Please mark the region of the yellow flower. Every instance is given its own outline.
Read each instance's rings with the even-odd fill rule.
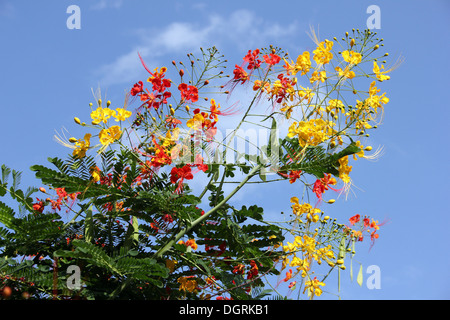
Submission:
[[[121,131],[119,126],[113,126],[107,129],[102,129],[99,134],[99,138],[101,143],[106,146],[113,142],[121,137],[122,131]]]
[[[90,142],[91,134],[87,133],[84,137],[84,140],[80,139],[75,142],[75,145],[76,147],[73,152],[73,156],[81,159],[81,158],[85,157],[87,149],[88,151],[90,144]]]
[[[115,116],[116,112],[115,111],[108,108],[105,108],[99,107],[94,111],[92,111],[90,115],[94,123],[98,124],[98,123],[102,122],[106,123],[111,116]]]
[[[327,111],[328,112],[334,110],[338,111],[339,109],[343,114],[345,111],[345,107],[341,100],[337,99],[333,99],[328,102]]]
[[[175,269],[175,266],[178,262],[174,260],[168,259],[166,261],[166,267],[169,269],[170,273],[173,273]]]
[[[365,100],[369,106],[373,108],[375,112],[377,112],[379,107],[381,109],[383,108],[383,104],[385,104],[389,102],[389,98],[386,97],[384,92],[381,96],[376,94],[381,90],[374,86],[376,85],[375,81],[373,81],[370,86],[369,93],[369,98]]]
[[[310,263],[308,259],[307,258],[301,259],[297,257],[294,257],[291,262],[290,265],[292,267],[297,267],[297,271],[300,272],[302,277],[305,277],[310,269]]]
[[[308,145],[315,146],[328,139],[330,135],[332,135],[334,131],[332,128],[334,125],[334,123],[320,119],[312,119],[308,121],[294,122],[289,128],[288,137],[291,138],[298,135],[299,143],[302,147]]]
[[[317,48],[313,51],[314,55],[313,58],[316,62],[318,64],[326,64],[330,62],[334,55],[330,52],[332,48],[334,43],[332,41],[326,40],[324,42],[320,42],[320,43]]]
[[[200,113],[196,113],[193,118],[187,121],[186,125],[194,130],[198,130],[202,129],[203,122],[205,121],[204,117]]]
[[[291,74],[295,76],[297,72],[301,71],[301,75],[305,75],[310,70],[311,66],[310,53],[306,51],[302,53],[304,54],[298,56],[295,65],[294,64],[290,64],[285,60],[286,65],[285,67],[289,75],[290,74]]]
[[[310,103],[315,94],[311,89],[307,88],[302,88],[302,90],[299,90],[298,93],[299,97],[303,100],[307,100],[309,104]]]
[[[391,77],[384,74],[389,72],[387,71],[383,72],[380,70],[384,69],[384,65],[381,65],[381,69],[377,64],[375,60],[373,63],[373,71],[375,74],[378,80],[381,82],[385,80],[389,80],[390,78]]]
[[[363,158],[364,156],[364,147],[359,140],[357,142],[356,140],[356,145],[359,149],[360,147],[360,151],[354,154],[353,155],[353,159],[356,160],[357,160],[357,157]]]
[[[294,203],[291,207],[295,215],[299,216],[304,213],[308,214],[307,215],[307,219],[310,221],[316,222],[319,220],[319,216],[316,214],[321,212],[321,210],[317,208],[313,208],[309,203],[299,204],[299,200],[297,197],[293,197],[290,199],[292,203]]]
[[[338,170],[339,172],[339,178],[341,178],[344,183],[348,183],[350,182],[350,178],[348,175],[352,170],[352,166],[348,166],[348,156],[344,156],[346,157],[343,157],[338,160],[340,165]]]
[[[180,283],[180,285],[179,290],[182,291],[194,292],[196,290],[197,286],[197,281],[193,279],[189,279],[189,281],[187,277],[181,277],[176,280]]]
[[[313,82],[319,81],[323,83],[326,79],[326,71],[325,70],[318,72],[319,71],[314,71],[311,76],[310,81],[310,83],[315,83]]]
[[[322,290],[320,287],[325,285],[324,283],[319,281],[315,276],[314,279],[309,281],[306,281],[305,284],[305,288],[303,292],[304,292],[307,290],[309,290],[310,295],[311,293],[311,298],[315,296],[319,296],[322,294]]]
[[[360,63],[362,58],[362,55],[359,53],[352,51],[350,51],[346,50],[342,52],[342,56],[344,60],[350,64],[354,64],[355,65]]]
[[[338,73],[340,77],[345,77],[351,79],[355,77],[355,73],[349,69],[348,65],[343,71],[340,67],[336,67],[335,69]]]
[[[122,108],[117,108],[115,113],[111,115],[116,119],[114,120],[118,122],[120,121],[124,121],[132,115],[132,112],[124,109]]]
[[[96,182],[100,181],[101,177],[101,172],[99,168],[95,166],[92,166],[90,169],[90,171],[92,178],[93,181]]]

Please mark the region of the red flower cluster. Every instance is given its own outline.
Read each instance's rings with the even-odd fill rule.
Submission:
[[[269,55],[264,55],[263,57],[266,63],[272,66],[279,63],[281,59],[278,55],[272,53]]]
[[[289,89],[292,89],[295,85],[295,81],[284,76],[283,74],[279,74],[278,77],[277,77],[280,83],[280,86],[277,86],[277,90],[273,90],[272,96],[276,96],[276,101],[277,103],[281,103],[284,99],[286,99],[289,92],[288,88]]]
[[[69,208],[73,205],[76,199],[78,194],[80,194],[80,192],[73,193],[69,194],[66,192],[65,188],[55,188],[55,190],[57,194],[57,199],[55,200],[48,198],[46,199],[51,203],[52,209],[57,210],[55,209],[61,210],[61,206],[63,203],[63,201],[73,200],[71,202],[73,203],[69,204]]]
[[[251,259],[250,264],[251,267],[247,274],[247,278],[248,280],[252,279],[258,275],[259,273],[258,267],[255,261]]]
[[[165,79],[165,73],[168,69],[164,67],[158,72],[156,68],[154,72],[150,71],[145,64],[141,56],[139,55],[141,62],[144,67],[151,75],[147,81],[151,83],[153,92],[151,92],[147,89],[144,90],[143,83],[142,81],[135,83],[133,87],[130,91],[131,96],[139,96],[141,101],[143,101],[141,107],[145,105],[148,108],[154,107],[152,108],[158,109],[161,104],[167,104],[167,99],[171,97],[171,93],[167,89],[171,87],[171,83],[170,79]]]
[[[258,59],[260,51],[259,50],[259,49],[252,50],[254,51],[249,50],[247,54],[243,59],[244,61],[248,63],[247,69],[250,70],[254,70],[260,67],[261,63],[261,61],[262,60]]]
[[[380,226],[384,225],[385,222],[381,223],[372,219],[372,221],[366,216],[365,216],[362,223],[361,230],[357,231],[358,230],[353,230],[353,236],[358,239],[356,240],[359,241],[363,241],[363,233],[365,232],[369,232],[371,237],[372,242],[372,246],[376,239],[378,239],[379,235],[380,234],[376,233]],[[350,225],[353,226],[358,223],[360,222],[361,215],[357,214],[356,214],[349,219]]]
[[[182,100],[187,101],[189,100],[194,103],[197,101],[198,101],[199,96],[198,95],[198,91],[197,87],[190,85],[184,84],[186,83],[181,83],[178,87],[178,88],[180,91]]]

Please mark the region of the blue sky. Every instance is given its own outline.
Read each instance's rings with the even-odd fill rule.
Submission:
[[[320,39],[339,37],[353,28],[366,29],[367,6],[374,4],[381,8],[381,29],[377,31],[392,59],[400,55],[405,58],[404,62],[382,86],[391,100],[385,109],[385,118],[379,130],[371,135],[370,142],[373,146],[384,145],[384,156],[376,162],[360,160],[354,166],[353,179],[359,188],[346,202],[339,200],[329,214],[343,220],[356,213],[367,214],[380,220],[389,219],[389,223],[380,229],[380,238],[370,252],[363,244],[356,256],[364,265],[379,265],[381,272],[381,289],[369,290],[364,284],[361,288],[344,273],[341,294],[343,299],[450,299],[450,278],[447,273],[450,268],[448,228],[450,223],[448,198],[449,186],[448,110],[449,62],[450,2],[444,1],[391,1],[175,1],[123,1],[119,0],[65,1],[16,1],[0,0],[0,105],[1,115],[0,138],[0,163],[23,172],[23,185],[36,185],[36,180],[28,168],[35,164],[46,164],[49,156],[66,157],[68,150],[54,141],[53,136],[65,126],[72,136],[81,136],[85,132],[72,121],[74,116],[87,119],[90,110],[88,104],[94,102],[91,90],[100,87],[110,100],[122,102],[126,91],[138,80],[145,80],[146,74],[137,58],[137,51],[141,52],[150,67],[169,66],[171,61],[184,59],[187,52],[198,52],[199,47],[216,46],[230,62],[240,61],[247,50],[272,44],[284,48],[294,56],[315,46],[307,34],[311,25],[319,29]],[[289,211],[289,199],[295,192],[286,188],[251,190],[239,199],[257,201],[270,212]],[[67,7],[74,4],[81,8],[81,30],[71,30],[66,27]]]

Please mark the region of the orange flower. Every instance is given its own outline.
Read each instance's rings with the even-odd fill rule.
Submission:
[[[286,277],[282,280],[285,282],[289,281],[292,277],[292,269],[288,269],[290,270],[286,272]]]

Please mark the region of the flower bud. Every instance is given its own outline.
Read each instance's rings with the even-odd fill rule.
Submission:
[[[107,108],[108,107],[111,105],[111,101],[108,100],[106,104],[107,104]]]
[[[350,46],[353,47],[355,43],[355,40],[352,38],[350,42]]]
[[[190,109],[189,106],[186,105],[185,108],[188,113]]]
[[[379,46],[378,44],[374,46],[374,50],[376,50],[380,47]]]
[[[102,102],[101,98],[100,100],[99,98],[98,101],[97,101],[99,106],[101,106]]]
[[[80,124],[81,122],[79,118],[78,117],[74,117],[74,119],[75,123]]]
[[[184,70],[182,69],[180,69],[179,74],[182,78],[184,74]]]
[[[40,187],[39,190],[40,191],[44,193],[46,193],[46,189],[44,187]]]
[[[371,151],[372,149],[372,147],[371,146],[368,146],[363,150],[367,151]]]
[[[69,142],[74,143],[78,141],[79,140],[73,137],[72,136],[69,140]]]
[[[175,114],[175,110],[172,108],[170,108],[170,112],[172,116]]]
[[[336,262],[336,264],[341,265],[344,263],[344,259],[338,259]]]
[[[326,203],[333,204],[335,201],[335,199],[331,199]]]

